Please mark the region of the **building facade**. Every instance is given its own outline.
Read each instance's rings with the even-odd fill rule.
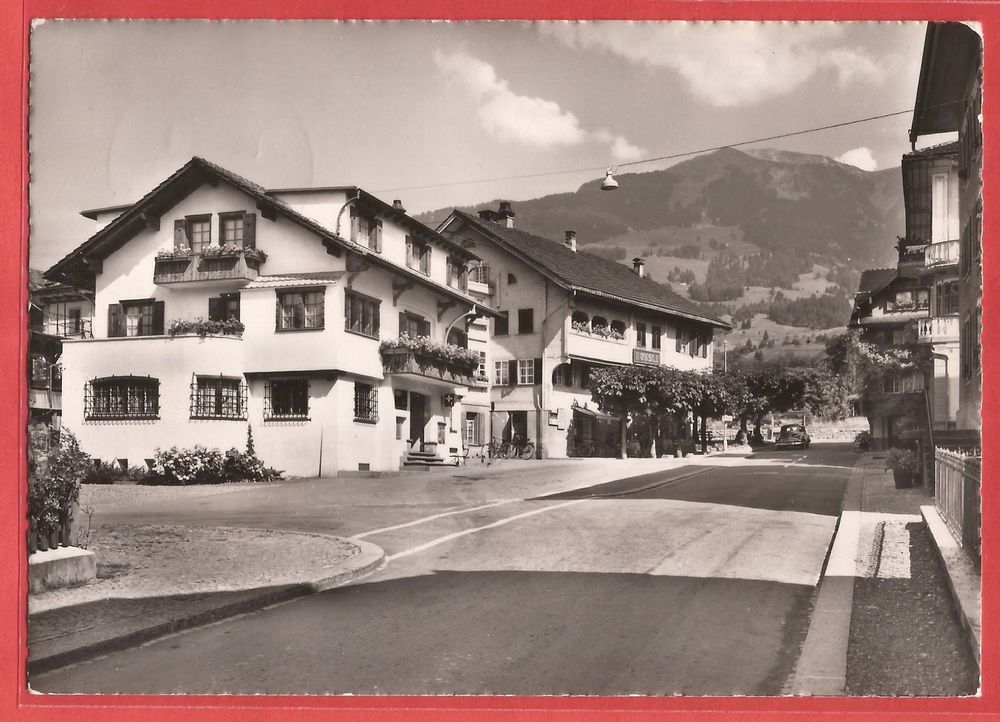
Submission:
[[[250,425],[262,461],[296,476],[328,476],[345,471],[398,469],[411,452],[443,459],[462,448],[462,400],[474,375],[465,349],[445,343],[465,336],[470,319],[490,312],[468,294],[466,266],[477,256],[408,216],[399,204],[388,204],[356,187],[268,190],[203,159],[194,158],[132,206],[88,212],[102,228],[45,274],[49,279],[92,290],[95,307],[92,337],[66,340],[63,351],[63,414],[91,457],[130,466],[149,462],[157,448],[204,446],[243,449]]]
[[[713,364],[713,331],[731,326],[704,314],[697,306],[644,276],[642,259],[637,259],[632,270],[622,264],[578,251],[572,230],[561,244],[514,228],[514,210],[504,201],[498,210],[484,210],[475,216],[456,209],[437,230],[482,258],[481,265],[471,272],[480,298],[496,309],[484,365],[491,388],[477,392],[478,402],[467,423],[476,426],[480,443],[516,436],[534,443],[538,456],[549,458],[585,455],[617,456],[620,452],[620,421],[599,411],[588,389],[590,371],[599,366],[642,364],[711,371]]]
[[[928,23],[910,136],[911,143],[915,145],[921,137],[942,133],[957,133],[958,159],[959,270],[958,317],[960,346],[959,377],[958,429],[978,430],[981,423],[982,376],[981,371],[981,327],[983,286],[982,265],[982,79],[982,39],[976,31],[962,23]]]

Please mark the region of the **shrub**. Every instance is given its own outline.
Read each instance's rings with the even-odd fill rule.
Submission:
[[[226,335],[241,336],[245,329],[244,324],[233,317],[223,321],[213,320],[205,320],[199,317],[191,320],[176,319],[172,320],[168,328],[168,335],[172,337],[182,334],[196,334],[202,338],[212,335]]]
[[[124,482],[132,482],[141,483],[149,477],[151,472],[147,468],[140,466],[132,466],[126,469],[121,468],[118,464],[107,464],[96,460],[87,470],[80,483],[87,484],[112,484]]]
[[[912,474],[918,473],[920,469],[919,460],[917,456],[912,450],[896,448],[892,448],[887,451],[884,463],[884,468],[905,473]]]
[[[174,446],[165,451],[156,450],[154,458],[154,471],[155,477],[147,480],[156,483],[170,485],[180,485],[222,483],[227,480],[224,471],[224,462],[222,454],[216,449],[208,449],[199,445],[189,449],[180,449]]]
[[[224,473],[227,481],[246,481],[261,482],[275,480],[281,478],[281,472],[270,467],[266,467],[263,463],[255,454],[242,452],[235,448],[227,450],[223,463]]]
[[[29,488],[28,501],[30,530],[46,539],[69,523],[73,505],[78,499],[80,484],[90,463],[89,458],[80,448],[77,439],[69,430],[63,428],[58,445],[46,452],[39,447],[34,439],[29,449]]]

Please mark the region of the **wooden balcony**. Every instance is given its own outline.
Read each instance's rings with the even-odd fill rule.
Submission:
[[[266,260],[266,255],[261,251],[254,249],[242,250],[215,254],[192,254],[185,256],[172,256],[158,257],[155,262],[154,273],[154,283],[160,285],[182,284],[208,282],[236,282],[237,286],[258,278],[261,264]]]

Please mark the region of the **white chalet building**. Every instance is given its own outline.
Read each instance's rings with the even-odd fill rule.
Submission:
[[[84,212],[101,226],[98,232],[46,272],[46,278],[93,291],[95,308],[92,338],[66,339],[63,344],[63,421],[93,458],[136,466],[148,462],[157,448],[202,446],[243,449],[250,424],[258,453],[265,463],[297,476],[330,476],[339,472],[398,469],[409,453],[422,451],[443,459],[461,450],[464,417],[461,403],[474,373],[445,354],[433,363],[406,350],[380,351],[380,342],[423,335],[442,346],[446,338],[464,343],[472,319],[493,313],[468,294],[466,266],[477,256],[408,216],[398,203],[388,204],[356,187],[268,190],[197,156],[131,206]],[[205,336],[196,319],[219,321]]]
[[[600,366],[640,364],[712,372],[715,330],[728,330],[732,326],[705,313],[695,304],[643,275],[643,261],[635,258],[633,270],[615,261],[577,251],[575,231],[568,231],[562,244],[514,228],[514,213],[509,202],[502,202],[498,210],[481,210],[477,216],[455,209],[437,230],[483,259],[470,272],[470,290],[496,311],[483,366],[489,377],[489,389],[473,391],[465,408],[467,440],[510,439],[513,434],[536,444],[536,453],[545,458],[590,455],[613,456],[619,453],[620,421],[598,411],[588,388],[590,370]]]

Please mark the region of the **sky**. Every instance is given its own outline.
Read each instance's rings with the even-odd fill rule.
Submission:
[[[518,200],[572,190],[622,164],[913,108],[924,33],[924,23],[445,22],[137,21],[72,20],[37,23],[30,36],[30,266],[44,270],[95,232],[98,226],[78,214],[81,210],[134,202],[196,154],[269,187],[357,185],[387,200],[399,198],[411,213],[502,198]],[[908,147],[909,114],[758,145],[825,155],[867,170],[896,167]],[[626,166],[629,172],[646,172],[670,165],[662,162]]]

